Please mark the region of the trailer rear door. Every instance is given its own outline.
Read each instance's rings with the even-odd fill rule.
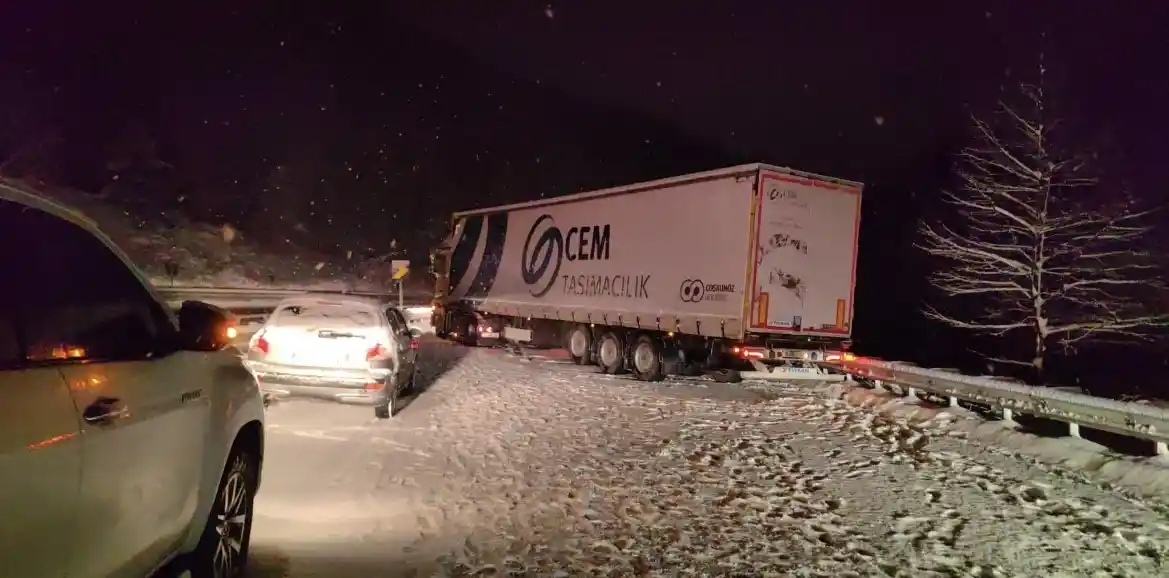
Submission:
[[[749,326],[751,331],[761,333],[793,333],[848,337],[851,333],[862,186],[773,171],[762,171],[756,193],[756,211],[752,234],[754,259],[752,275]]]

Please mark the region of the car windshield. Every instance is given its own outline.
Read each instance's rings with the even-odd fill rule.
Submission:
[[[316,301],[318,302],[295,302],[284,305],[275,314],[272,323],[279,326],[292,327],[328,327],[332,328],[349,327],[366,327],[378,325],[376,310],[364,303]]]

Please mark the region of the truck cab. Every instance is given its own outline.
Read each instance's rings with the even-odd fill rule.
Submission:
[[[451,246],[445,243],[430,251],[429,258],[430,272],[435,280],[435,288],[432,300],[433,313],[431,319],[431,323],[435,329],[437,335],[441,338],[446,338],[449,333],[446,307],[449,294],[449,282]]]
[[[501,342],[504,323],[500,318],[482,315],[470,307],[465,302],[451,298],[452,289],[450,285],[451,243],[445,243],[429,252],[430,272],[434,276],[436,285],[432,302],[431,322],[437,336],[443,339],[449,339],[469,346],[493,346]]]

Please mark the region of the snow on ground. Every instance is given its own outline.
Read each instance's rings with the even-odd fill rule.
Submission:
[[[65,205],[85,215],[116,243],[155,284],[165,286],[173,284],[166,268],[167,261],[178,265],[178,274],[173,280],[175,285],[244,288],[290,288],[320,290],[343,290],[388,291],[392,285],[389,280],[390,264],[388,260],[371,261],[358,258],[339,258],[316,253],[291,244],[281,247],[257,247],[238,230],[224,223],[194,223],[175,211],[156,214],[138,214],[97,196],[70,189],[41,187],[34,189],[18,181],[5,180],[10,184]],[[424,275],[411,275],[414,279],[424,283]]]
[[[852,405],[882,414],[887,418],[908,424],[923,424],[937,420],[957,420],[948,428],[947,435],[972,440],[995,451],[1002,451],[1037,464],[1055,466],[1065,472],[1077,472],[1106,490],[1163,500],[1169,499],[1169,460],[1164,456],[1142,456],[1127,454],[1085,438],[1039,435],[1012,422],[989,421],[965,409],[946,407],[897,395],[879,388],[871,389],[843,381],[828,388],[827,393]],[[1124,451],[1139,452],[1142,444],[1130,439],[1120,443]]]
[[[497,351],[428,343],[423,390],[394,420],[377,421],[369,408],[293,400],[271,407],[265,469],[253,537],[253,577],[441,576],[498,575],[537,576],[1161,576],[1169,541],[1169,521],[1161,504],[1117,495],[1055,468],[1041,468],[999,450],[952,437],[944,419],[919,427],[848,405],[809,385],[729,386],[694,380],[650,385],[548,360],[525,361]]]

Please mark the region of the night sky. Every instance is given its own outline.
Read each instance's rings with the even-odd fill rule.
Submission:
[[[1169,187],[1164,136],[1169,125],[1169,5],[1158,2],[622,2],[598,0],[547,3],[461,0],[422,2],[7,2],[0,15],[0,152],[6,157],[44,141],[35,172],[39,177],[93,191],[109,183],[113,159],[150,159],[137,206],[175,205],[201,220],[232,222],[258,240],[286,235],[291,223],[301,224],[302,243],[341,253],[358,239],[373,252],[395,240],[421,260],[453,210],[562,194],[746,162],[767,162],[866,182],[858,301],[857,342],[888,356],[928,357],[923,344],[880,341],[878,334],[925,331],[916,309],[923,285],[920,261],[909,257],[915,221],[947,179],[950,161],[966,135],[968,113],[987,110],[1013,81],[1034,79],[1041,52],[1048,67],[1047,80],[1073,145],[1100,151],[1101,171],[1149,198],[1161,198]]]

